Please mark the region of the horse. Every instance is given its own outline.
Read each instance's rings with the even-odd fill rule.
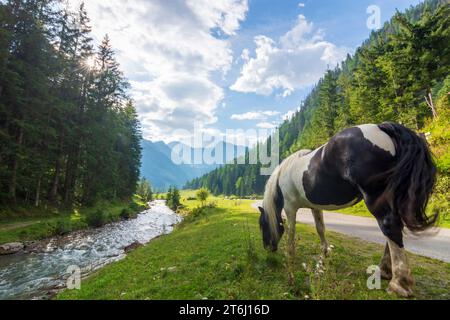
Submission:
[[[352,206],[364,200],[367,207],[376,220],[387,241],[380,265],[381,277],[390,280],[388,290],[404,297],[410,297],[413,293],[414,280],[406,256],[403,240],[404,227],[417,234],[435,225],[438,215],[426,216],[425,209],[436,182],[436,168],[426,140],[402,125],[390,122],[380,124],[366,124],[348,128],[336,134],[324,145],[314,150],[302,150],[286,158],[273,172],[266,184],[259,220],[264,247],[271,251],[276,251],[280,240],[285,230],[282,215],[283,208],[287,219],[288,257],[293,260],[295,253],[295,235],[296,215],[299,208],[311,208],[324,254],[328,253],[329,249],[325,234],[323,210],[336,210]]]

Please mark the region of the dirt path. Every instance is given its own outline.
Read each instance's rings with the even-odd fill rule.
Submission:
[[[362,217],[330,212],[324,212],[324,217],[326,228],[333,231],[355,237],[366,241],[383,244],[387,241],[381,232],[375,219],[366,217]],[[418,238],[411,235],[406,235],[404,239],[406,249],[413,253],[441,260],[450,263],[450,229],[442,228],[437,228],[439,232],[435,235]],[[300,209],[297,214],[297,221],[303,223],[310,225],[314,225],[314,220],[310,209]],[[252,204],[255,209],[262,203],[258,201]]]
[[[8,223],[1,226],[0,227],[0,231],[6,231],[13,230],[18,228],[27,227],[32,225],[37,224],[41,222],[40,220],[36,221],[20,222],[12,223]]]

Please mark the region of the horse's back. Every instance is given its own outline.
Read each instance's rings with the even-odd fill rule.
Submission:
[[[361,200],[364,190],[377,187],[370,183],[370,178],[378,173],[388,170],[394,160],[395,148],[391,138],[376,125],[364,125],[343,130],[330,139],[328,143],[300,159],[300,176],[299,187],[301,195],[305,198],[308,207],[332,210],[353,205]]]
[[[376,125],[363,125],[343,130],[332,138],[328,144],[324,157],[323,166],[330,166],[346,180],[357,186],[361,190],[379,187],[371,182],[373,177],[381,172],[385,172],[390,169],[395,161],[395,145],[392,139]],[[382,188],[385,186],[378,186]]]

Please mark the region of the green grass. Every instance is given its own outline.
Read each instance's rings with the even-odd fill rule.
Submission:
[[[368,210],[365,205],[364,201],[359,202],[359,203],[352,207],[337,210],[337,212],[345,214],[358,216],[374,218],[374,217]]]
[[[3,209],[0,214],[0,244],[19,241],[30,241],[43,239],[72,231],[88,228],[87,217],[101,210],[105,214],[104,223],[107,223],[119,220],[121,214],[124,209],[129,209],[130,205],[136,208],[143,208],[144,204],[140,201],[138,197],[134,197],[132,202],[126,201],[100,202],[94,206],[89,207],[60,210],[53,208],[37,208]]]
[[[189,217],[170,234],[155,239],[145,246],[131,253],[123,260],[106,266],[83,281],[80,290],[62,292],[56,298],[61,299],[279,299],[396,299],[397,296],[386,294],[387,281],[382,281],[382,290],[368,290],[366,286],[367,277],[366,270],[368,266],[378,264],[384,247],[331,232],[327,232],[328,241],[335,247],[330,257],[325,260],[325,273],[316,275],[313,270],[319,259],[320,247],[314,228],[304,225],[298,225],[299,237],[296,262],[295,285],[288,284],[284,253],[286,241],[283,237],[280,250],[276,253],[268,253],[263,249],[258,224],[258,214],[250,207],[252,200],[228,200],[211,197],[207,202],[215,202],[218,207],[206,209],[195,217]],[[410,254],[409,256],[416,280],[416,299],[450,299],[450,264]],[[199,205],[199,200],[185,201],[186,209],[192,210]],[[183,193],[182,198],[187,198],[187,194]]]

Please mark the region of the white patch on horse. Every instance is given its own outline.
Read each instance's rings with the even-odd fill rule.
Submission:
[[[285,198],[285,204],[289,203],[298,208],[307,208],[323,210],[335,210],[352,206],[359,201],[358,197],[347,204],[341,205],[336,205],[332,204],[328,205],[321,205],[313,203],[307,198],[303,182],[304,173],[307,171],[311,161],[314,156],[319,150],[326,146],[322,146],[317,149],[309,153],[305,153],[301,151],[287,158],[280,166],[279,184],[283,191],[283,194]],[[293,172],[299,172],[299,177],[289,175]]]
[[[327,145],[329,144],[327,142],[324,146],[323,144],[323,148],[321,158],[323,161],[325,154]]]
[[[282,188],[285,199],[285,203],[291,203],[292,206],[299,208],[316,208],[307,198],[303,184],[303,175],[308,169],[311,160],[314,156],[322,147],[308,153],[300,151],[293,156],[289,157],[281,164],[280,186]],[[299,172],[299,176],[292,176],[291,172]]]
[[[386,151],[390,152],[393,157],[396,153],[395,146],[391,138],[376,125],[372,124],[365,124],[363,125],[357,126],[363,133],[365,139],[369,140],[372,144]]]
[[[300,179],[298,182],[297,187],[301,195],[302,200],[302,207],[304,207],[311,208],[313,205],[309,200],[306,195],[305,189],[303,183],[303,177],[305,172],[307,171],[311,161],[313,157],[322,147],[321,147],[304,157],[302,159],[300,171]]]

